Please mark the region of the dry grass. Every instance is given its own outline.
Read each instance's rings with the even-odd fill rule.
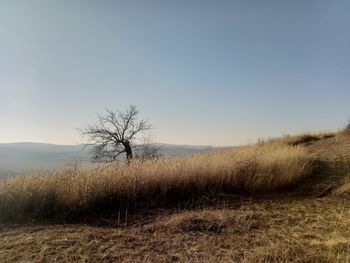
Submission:
[[[135,162],[130,165],[102,165],[87,169],[82,169],[75,171],[59,171],[52,174],[22,177],[5,180],[0,183],[0,220],[6,221],[31,218],[61,218],[85,216],[90,213],[96,213],[103,209],[114,209],[127,208],[131,206],[143,206],[155,203],[167,204],[203,195],[214,195],[221,192],[229,193],[246,192],[252,193],[277,189],[293,184],[312,172],[312,163],[306,152],[302,147],[273,142],[264,144],[217,152],[195,155],[184,158],[142,162]]]
[[[343,132],[344,133],[348,135],[350,135],[350,121],[349,123],[345,128]]]
[[[343,132],[317,141],[294,144],[282,139],[242,148],[172,160],[162,160],[158,162],[135,163],[129,166],[103,166],[71,172],[61,171],[51,175],[18,178],[3,182],[0,187],[0,214],[2,218],[18,218],[36,213],[54,217],[66,211],[80,215],[84,212],[92,212],[99,205],[111,207],[125,203],[127,207],[141,203],[157,203],[158,208],[150,210],[144,209],[135,213],[125,210],[115,214],[98,214],[85,222],[81,221],[71,224],[7,224],[0,225],[0,262],[18,263],[59,262],[101,263],[120,262],[231,262],[254,263],[335,263],[350,262],[350,220],[349,181],[346,177],[350,171],[350,140]],[[310,155],[316,161],[317,167],[313,174],[286,194],[278,192],[263,197],[259,195],[247,196],[224,194],[239,191],[255,192],[279,188],[294,183],[311,172]],[[208,203],[194,206],[159,206],[163,203],[199,195],[209,197]],[[316,198],[314,193],[318,193],[326,187],[333,186],[335,191],[323,198]],[[295,136],[288,141],[306,141]]]
[[[342,131],[336,134],[336,138],[338,142],[343,142],[350,141],[350,122]]]
[[[334,191],[333,195],[340,197],[346,197],[346,196],[350,197],[350,174],[347,174],[349,175],[345,176],[343,183]]]
[[[25,226],[13,228],[0,228],[0,239],[2,243],[0,250],[0,262],[32,263],[45,262],[73,262],[84,263],[101,262],[105,263],[114,262],[231,262],[254,263],[341,263],[350,261],[350,241],[349,237],[350,209],[348,200],[328,199],[278,200],[247,200],[240,202],[233,207],[217,207],[212,209],[166,212],[161,214],[150,222],[146,220],[120,227],[110,225],[100,226],[84,224],[71,225]]]
[[[285,144],[293,146],[300,145],[306,145],[323,139],[327,139],[332,138],[338,135],[338,133],[330,132],[316,132],[311,133],[305,133],[297,135],[285,135],[281,138],[274,138],[267,140],[267,143],[275,142],[276,143]],[[259,142],[262,143],[266,143],[263,141]]]

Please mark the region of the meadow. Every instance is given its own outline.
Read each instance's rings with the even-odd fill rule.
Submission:
[[[92,167],[58,171],[50,173],[15,177],[0,182],[0,239],[2,243],[0,250],[0,262],[79,262],[83,263],[102,262],[231,262],[258,263],[287,262],[310,263],[350,262],[350,241],[349,237],[350,213],[350,125],[339,133],[313,133],[261,140],[258,144],[178,158],[139,162],[133,162],[129,165],[104,164]]]
[[[45,174],[15,177],[0,182],[0,221],[11,221],[31,218],[40,219],[70,218],[82,216],[106,209],[126,209],[137,206],[146,206],[153,203],[164,204],[173,204],[179,201],[202,196],[211,196],[221,193],[227,193],[231,194],[264,192],[283,188],[294,184],[312,173],[313,164],[311,159],[303,147],[276,140],[271,142],[214,152],[198,154],[186,157],[145,161],[135,161],[128,165],[106,164],[97,165],[91,168],[82,168],[74,170],[63,170]]]

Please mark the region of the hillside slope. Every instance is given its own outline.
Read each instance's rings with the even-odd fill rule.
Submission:
[[[252,195],[234,195],[224,194],[216,196],[204,196],[198,199],[180,203],[175,207],[140,210],[136,213],[123,211],[111,216],[87,217],[84,222],[53,224],[32,222],[26,225],[3,224],[0,229],[0,238],[2,245],[0,249],[0,262],[241,262],[245,263],[288,262],[350,262],[350,191],[337,191],[350,181],[350,139],[338,135],[329,137],[297,142],[306,149],[314,161],[314,173],[300,182],[294,187],[274,192]]]

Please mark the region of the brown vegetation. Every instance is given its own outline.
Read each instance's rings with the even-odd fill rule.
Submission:
[[[350,212],[349,202],[331,198],[322,199],[308,198],[300,200],[245,200],[211,208],[188,211],[165,211],[151,219],[145,212],[144,218],[132,223],[117,225],[117,219],[106,225],[76,224],[52,225],[38,225],[0,228],[0,239],[2,243],[0,251],[0,262],[32,263],[36,262],[76,262],[80,263],[113,262],[231,262],[254,263],[287,263],[291,262],[306,263],[345,263],[350,258],[349,241]]]
[[[350,201],[349,177],[350,173],[350,136],[343,132],[327,136],[318,133],[316,141],[304,135],[279,139],[241,148],[171,160],[137,162],[127,166],[98,166],[94,168],[32,177],[20,177],[0,183],[0,214],[3,220],[45,217],[57,217],[58,213],[80,215],[98,209],[99,205],[118,208],[115,213],[93,215],[73,224],[57,224],[26,221],[18,226],[7,222],[0,226],[0,262],[77,262],[81,263],[100,262],[216,262],[271,263],[281,262],[318,263],[350,262]],[[294,184],[293,188],[276,191],[290,184]],[[231,194],[242,192],[253,194],[249,196]],[[147,209],[131,211],[135,205]],[[325,189],[333,189],[329,194],[323,196]],[[130,209],[119,210],[121,203]],[[261,191],[269,192],[269,194],[255,195]],[[202,202],[198,202],[192,197],[201,197]],[[314,169],[310,175],[311,163]],[[177,198],[184,198],[182,204]],[[153,209],[146,208],[153,204]]]
[[[250,146],[217,152],[195,155],[188,157],[176,159],[165,159],[141,162],[134,162],[129,165],[99,165],[92,168],[82,169],[75,171],[59,171],[51,174],[13,178],[0,182],[0,220],[12,220],[34,218],[51,218],[79,217],[105,209],[116,209],[147,205],[160,202],[167,204],[204,195],[214,195],[221,192],[230,193],[248,192],[253,193],[286,187],[311,174],[312,170],[312,161],[303,147],[283,145],[276,142],[262,145]]]
[[[267,141],[270,142],[278,142],[283,144],[287,144],[292,146],[301,145],[307,145],[320,140],[332,138],[336,136],[336,133],[330,132],[320,132],[318,133],[306,133],[298,135],[285,135],[281,138],[274,138]]]

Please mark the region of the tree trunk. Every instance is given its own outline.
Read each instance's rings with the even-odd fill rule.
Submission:
[[[126,161],[128,164],[133,157],[132,152],[132,150],[130,144],[128,141],[124,142],[123,144],[126,154]]]

